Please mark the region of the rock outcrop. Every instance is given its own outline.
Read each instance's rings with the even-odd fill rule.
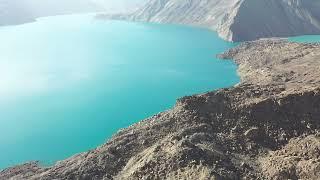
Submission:
[[[320,34],[320,2],[316,0],[187,0],[150,0],[147,4],[133,14],[121,15],[112,15],[111,18],[118,19],[123,19],[137,21],[144,21],[160,23],[168,23],[194,25],[209,28],[215,30],[224,39],[230,41],[245,41],[256,40],[261,38],[278,37],[284,37],[309,34]],[[100,17],[111,17],[101,15]]]
[[[41,167],[34,162],[6,169],[0,172],[0,179],[97,179],[201,179],[205,180],[210,179],[319,179],[320,145],[320,77],[319,72],[320,64],[320,44],[300,44],[277,40],[273,41],[265,40],[243,44],[219,56],[228,59],[232,58],[240,65],[239,73],[243,81],[234,87],[192,96],[184,97],[178,100],[174,108],[168,111],[160,113],[120,131],[111,138],[108,142],[93,150],[76,155],[51,167]]]

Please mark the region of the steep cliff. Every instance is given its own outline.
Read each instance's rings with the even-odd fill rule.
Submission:
[[[0,172],[0,179],[100,179],[214,179],[319,179],[320,158],[320,78],[319,74],[320,60],[320,45],[291,43],[284,41],[257,41],[243,44],[219,56],[228,59],[232,58],[240,65],[239,73],[242,78],[242,83],[234,87],[182,98],[178,100],[174,108],[156,115],[120,131],[116,134],[108,142],[93,150],[76,155],[51,167],[45,168],[41,167],[35,162],[13,167]],[[283,71],[278,70],[285,67]]]
[[[294,36],[308,34],[320,34],[320,0],[244,0],[237,12],[236,16],[232,17],[232,23],[226,26],[227,29],[223,28],[219,29],[219,32],[229,32],[225,39],[234,41],[253,40],[261,38]]]
[[[133,14],[121,15],[115,15],[111,18],[117,18],[138,21],[145,21],[161,23],[175,23],[201,26],[216,30],[222,38],[231,41],[243,41],[256,40],[261,38],[276,37],[284,37],[308,34],[320,34],[320,1],[316,0],[188,0],[150,0],[147,4]]]

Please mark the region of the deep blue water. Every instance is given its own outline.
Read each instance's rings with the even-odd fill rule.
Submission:
[[[0,27],[0,169],[12,165],[32,160],[39,160],[44,164],[50,164],[72,155],[95,147],[103,143],[117,131],[149,116],[172,107],[177,98],[184,96],[208,91],[223,87],[229,87],[239,82],[239,78],[236,73],[236,65],[231,61],[223,61],[215,58],[216,54],[224,51],[234,45],[219,38],[216,33],[203,29],[172,25],[163,25],[113,21],[105,21],[95,20],[92,15],[70,15],[41,18],[37,22],[16,26]]]

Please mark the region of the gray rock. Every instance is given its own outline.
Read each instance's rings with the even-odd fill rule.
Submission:
[[[249,129],[244,133],[244,135],[248,140],[256,140],[260,138],[261,134],[260,129],[256,127],[253,127]]]

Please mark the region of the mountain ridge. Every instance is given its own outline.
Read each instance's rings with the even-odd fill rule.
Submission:
[[[128,14],[108,15],[100,15],[100,17],[104,17],[116,19],[122,19],[134,21],[140,21],[162,23],[184,24],[205,27],[217,31],[220,37],[229,41],[247,41],[256,40],[261,38],[284,37],[302,35],[320,34],[320,11],[316,10],[320,8],[320,1],[306,0],[193,0],[189,1],[181,0],[150,0],[145,5],[133,13]]]

